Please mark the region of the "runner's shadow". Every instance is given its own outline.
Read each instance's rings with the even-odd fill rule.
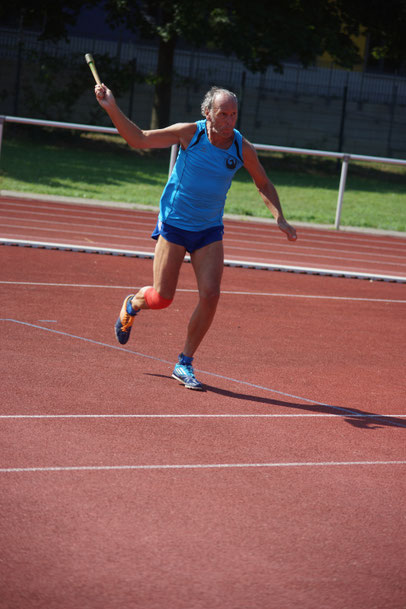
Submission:
[[[321,414],[332,414],[344,418],[346,422],[355,427],[363,429],[378,429],[385,426],[402,428],[406,428],[406,424],[400,420],[393,417],[378,414],[354,408],[348,408],[330,405],[310,404],[300,404],[284,400],[255,396],[223,389],[205,384],[205,389],[210,392],[236,399],[274,406],[280,406],[293,409]]]
[[[343,418],[348,423],[354,427],[361,429],[379,429],[382,427],[389,427],[406,428],[406,423],[393,417],[378,414],[354,408],[349,408],[330,405],[311,404],[311,403],[302,404],[274,398],[261,397],[234,391],[222,389],[203,383],[204,390],[210,393],[214,393],[228,398],[235,399],[273,406],[280,406],[292,409],[320,414],[328,414]],[[168,375],[145,373],[146,375],[166,379],[172,379]]]

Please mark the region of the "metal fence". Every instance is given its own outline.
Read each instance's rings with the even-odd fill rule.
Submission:
[[[272,91],[290,93],[294,95],[318,95],[328,98],[341,98],[344,86],[348,88],[348,101],[406,105],[406,77],[349,71],[335,68],[311,67],[305,69],[301,65],[287,63],[283,64],[283,74],[278,73],[270,66],[264,74],[249,72],[240,61],[217,54],[200,51],[191,51],[178,49],[175,54],[175,71],[179,78],[206,82],[214,77],[219,81],[229,83],[236,91],[240,90],[243,72],[246,87],[261,87]],[[67,58],[91,52],[96,56],[106,54],[124,63],[137,59],[137,68],[141,73],[148,74],[155,71],[157,60],[157,46],[74,36],[57,42],[40,41],[36,32],[22,31],[0,28],[0,58],[17,60],[19,55],[33,51],[56,57]]]
[[[170,122],[192,122],[199,118],[201,99],[210,86],[219,85],[235,91],[240,99],[238,126],[249,140],[279,146],[342,151],[348,149],[358,154],[406,159],[406,78],[318,67],[303,68],[299,65],[285,63],[283,75],[270,68],[263,74],[250,72],[235,58],[207,52],[179,49],[175,53]],[[91,80],[84,62],[84,53],[91,52],[97,58],[104,58],[98,66],[110,85],[118,67],[122,67],[125,75],[121,93],[117,96],[121,107],[138,124],[146,127],[150,124],[153,89],[149,76],[155,73],[157,62],[157,46],[73,36],[67,41],[39,41],[36,32],[0,29],[0,114],[31,117],[56,121],[68,120],[78,123],[108,124],[108,119],[94,103]]]
[[[338,153],[330,151],[301,149],[260,144],[253,144],[257,150],[314,156],[329,158],[335,158],[342,161],[341,172],[336,210],[335,225],[337,231],[340,227],[341,213],[346,184],[349,160],[358,161],[393,164],[406,166],[406,160],[342,153]],[[116,134],[118,133],[117,129],[90,125],[39,120],[12,116],[0,116],[0,154],[2,142],[4,122],[70,129]],[[178,150],[178,146],[174,145],[171,148],[169,163],[169,175],[171,174],[176,160]]]

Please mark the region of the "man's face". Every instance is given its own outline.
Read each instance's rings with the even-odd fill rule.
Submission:
[[[236,124],[238,113],[238,109],[236,100],[228,95],[223,93],[220,93],[215,96],[211,110],[206,112],[206,119],[210,122],[212,131],[216,133],[216,134],[225,138],[231,137],[234,128]]]

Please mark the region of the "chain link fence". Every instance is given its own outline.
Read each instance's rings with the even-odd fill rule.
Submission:
[[[348,71],[334,68],[311,67],[306,69],[297,64],[285,64],[282,75],[270,67],[264,74],[250,72],[236,59],[202,51],[176,50],[170,121],[198,120],[201,99],[208,88],[214,84],[234,90],[240,97],[239,127],[249,139],[266,144],[326,149],[401,158],[406,158],[406,78]],[[92,81],[83,54],[90,52],[94,55],[102,78],[115,92],[124,111],[144,127],[148,127],[152,102],[154,77],[157,61],[157,47],[152,45],[76,37],[54,43],[39,40],[35,32],[0,29],[0,113],[54,120],[82,121],[106,125],[108,120],[94,102]]]

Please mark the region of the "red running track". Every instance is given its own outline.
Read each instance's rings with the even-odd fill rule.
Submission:
[[[183,341],[185,325],[197,298],[191,265],[184,264],[175,301],[168,310],[139,314],[128,347],[116,344],[112,328],[124,295],[151,280],[152,260],[19,247],[0,247],[2,394],[0,415],[1,451],[0,484],[1,608],[205,609],[354,608],[404,609],[406,596],[404,507],[406,458],[405,445],[404,361],[406,294],[403,284],[232,268],[225,268],[222,297],[215,321],[196,358],[197,373],[207,390],[202,393],[190,392],[171,378],[172,367]]]
[[[406,237],[344,232],[304,227],[299,228],[299,239],[296,243],[288,242],[275,225],[268,223],[240,221],[225,219],[225,257],[232,265],[240,262],[250,265],[270,265],[277,268],[333,274],[369,274],[374,278],[390,278],[406,281]],[[154,247],[150,235],[155,225],[157,211],[104,208],[25,199],[2,197],[0,201],[0,233],[2,241],[17,242],[57,243],[103,250],[107,248],[129,252],[137,252],[142,255],[152,255]]]

